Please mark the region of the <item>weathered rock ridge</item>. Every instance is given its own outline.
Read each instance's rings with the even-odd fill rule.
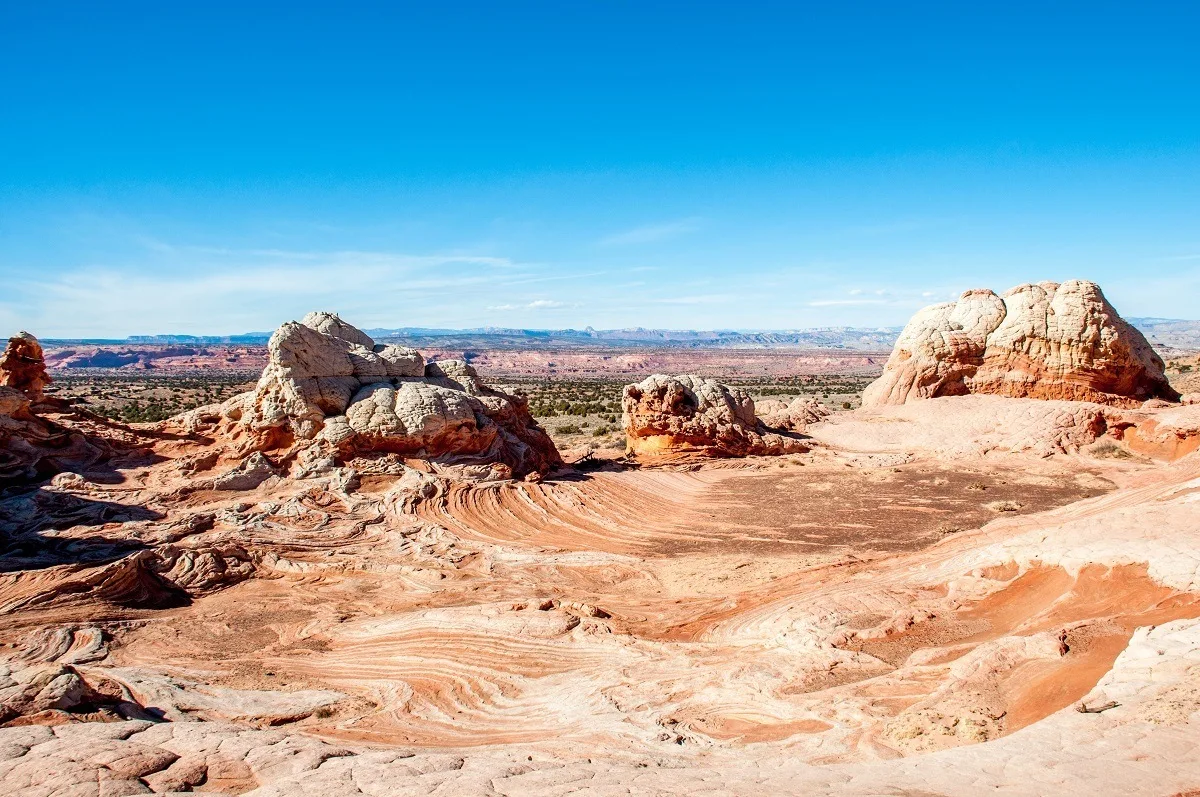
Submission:
[[[795,453],[809,450],[805,442],[788,434],[803,430],[806,423],[821,418],[823,409],[813,401],[798,399],[789,406],[777,401],[770,418],[772,426],[757,417],[753,399],[743,390],[729,387],[715,380],[692,375],[670,376],[655,374],[638,383],[625,386],[622,399],[624,428],[627,436],[627,452],[637,455],[670,455],[691,454],[722,457]]]
[[[987,289],[968,290],[955,302],[930,306],[918,312],[903,330],[883,373],[864,393],[864,405],[902,404],[911,400],[977,393],[1023,398],[1079,400],[1132,408],[1151,398],[1179,399],[1164,375],[1164,365],[1141,333],[1121,318],[1094,282],[1074,280],[1060,284],[1047,282],[1017,286],[1000,296]]]
[[[400,346],[379,344],[332,313],[314,312],[298,322],[286,322],[270,337],[269,361],[254,391],[235,397],[221,406],[199,409],[184,421],[196,427],[216,421],[239,440],[243,451],[303,450],[308,460],[330,457],[342,461],[368,453],[387,453],[457,465],[497,466],[507,475],[522,476],[547,472],[562,463],[554,444],[529,413],[524,399],[486,386],[468,363],[455,360],[426,363],[420,352]]]

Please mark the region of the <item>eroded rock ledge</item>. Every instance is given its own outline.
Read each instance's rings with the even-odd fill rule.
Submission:
[[[45,415],[51,413],[76,412],[83,421],[98,420],[86,413],[78,413],[65,403],[45,396],[42,389],[52,381],[46,373],[42,350],[37,338],[25,331],[11,337],[0,359],[0,487],[43,479],[65,470],[89,467],[116,453],[117,441],[85,434],[79,429],[64,426]]]
[[[930,306],[918,312],[905,327],[881,376],[864,392],[863,405],[901,404],[918,399],[981,393],[1021,398],[1077,400],[1130,408],[1150,399],[1179,400],[1164,374],[1164,364],[1141,333],[1122,319],[1094,282],[1074,280],[1062,283],[1045,282],[1018,286],[999,296],[987,288],[967,291],[955,302]]]
[[[630,454],[642,456],[670,456],[691,455],[725,457],[797,453],[810,450],[804,440],[796,436],[809,423],[824,417],[829,412],[814,400],[797,399],[790,406],[777,401],[766,421],[757,417],[754,401],[744,390],[729,387],[715,380],[692,375],[670,376],[655,374],[639,383],[625,386],[622,399],[624,428],[627,436],[627,449]]]

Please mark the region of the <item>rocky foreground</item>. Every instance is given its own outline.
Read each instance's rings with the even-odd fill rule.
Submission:
[[[28,362],[21,385],[1,387],[0,438],[6,484],[0,496],[0,793],[40,795],[203,792],[264,795],[547,794],[1181,794],[1200,786],[1200,539],[1195,533],[1200,486],[1200,406],[961,395],[828,415],[775,406],[730,413],[739,428],[716,436],[783,433],[802,444],[786,453],[653,467],[617,462],[565,467],[517,398],[487,388],[464,366],[424,362],[419,352],[383,350],[334,316],[314,316],[280,329],[259,387],[238,399],[155,426],[124,427],[34,394]],[[695,414],[655,421],[696,430]]]

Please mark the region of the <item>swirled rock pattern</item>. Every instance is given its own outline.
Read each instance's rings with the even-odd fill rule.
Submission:
[[[653,375],[639,383],[625,386],[622,399],[623,421],[627,439],[627,451],[637,455],[699,455],[725,457],[793,453],[808,450],[803,441],[787,434],[803,421],[808,404],[798,404],[793,412],[789,406],[778,410],[780,422],[788,424],[783,430],[772,430],[757,418],[753,399],[743,390],[729,387],[715,380],[691,375],[676,376]]]
[[[44,451],[73,440],[127,440],[119,458],[44,460],[31,482],[0,488],[0,795],[97,795],[197,792],[234,795],[884,794],[1187,794],[1200,785],[1200,541],[1195,533],[1200,407],[1149,402],[1133,410],[1092,403],[975,395],[834,414],[803,402],[755,407],[732,389],[690,383],[702,421],[665,430],[734,426],[761,435],[757,414],[802,426],[823,445],[796,456],[564,471],[544,480],[464,479],[420,455],[476,440],[483,416],[520,440],[519,406],[490,391],[464,362],[423,364],[421,376],[380,376],[377,363],[349,368],[358,384],[341,414],[303,415],[309,399],[326,401],[327,385],[288,385],[306,363],[286,364],[282,346],[277,371],[233,408],[214,408],[160,425],[104,424],[3,387],[0,402],[14,422],[45,425]],[[353,333],[324,317],[310,342],[375,363]],[[259,401],[300,407],[269,427],[287,447],[259,449]],[[340,364],[295,379],[339,379]]]
[[[881,377],[865,390],[863,405],[901,404],[912,400],[976,393],[1028,398],[1079,400],[1132,408],[1150,398],[1179,399],[1163,374],[1164,364],[1143,336],[1119,316],[1095,283],[1075,279],[1061,284],[1050,282],[1021,285],[999,296],[987,289],[967,291],[955,302],[930,306],[917,313],[903,330]]]
[[[25,483],[48,477],[65,470],[92,466],[115,453],[112,440],[60,424],[45,416],[45,412],[70,413],[82,421],[87,414],[73,410],[63,402],[47,398],[42,391],[52,381],[46,372],[42,349],[37,339],[27,332],[21,332],[10,339],[0,359],[0,486]]]
[[[421,354],[407,347],[375,343],[366,335],[331,313],[310,313],[300,322],[286,322],[270,337],[268,362],[254,391],[231,399],[223,405],[195,411],[181,423],[191,431],[222,423],[226,434],[240,442],[243,451],[303,451],[308,460],[327,458],[343,461],[368,453],[391,453],[456,466],[498,466],[502,477],[546,472],[562,464],[553,442],[533,419],[523,398],[489,388],[469,364],[459,361],[425,362]]]
[[[215,490],[232,457],[218,442],[168,439],[154,443],[163,461],[122,469],[113,484],[70,473],[3,501],[0,627],[0,794],[255,793],[262,795],[672,793],[880,794],[899,789],[914,793],[1183,793],[1200,782],[1194,717],[1200,709],[1200,549],[1193,534],[1197,462],[1088,460],[1032,451],[999,437],[1028,414],[1022,440],[1072,408],[1123,412],[1100,406],[967,395],[938,406],[922,403],[838,416],[811,429],[831,445],[783,459],[716,460],[684,469],[640,468],[544,482],[467,482],[401,466],[354,487],[331,476],[283,478],[260,456]],[[1180,407],[1133,411],[1178,426]]]

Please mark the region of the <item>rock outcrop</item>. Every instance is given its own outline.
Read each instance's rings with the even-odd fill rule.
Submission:
[[[22,332],[10,339],[0,359],[0,486],[33,482],[66,470],[90,467],[114,453],[113,442],[82,433],[79,429],[65,427],[40,412],[71,412],[67,404],[44,395],[43,390],[51,381],[46,373],[41,346],[33,335]]]
[[[108,439],[85,433],[78,428],[65,426],[34,411],[34,404],[25,393],[9,387],[0,387],[0,486],[34,482],[64,471],[81,471],[95,466],[128,447],[115,439]]]
[[[797,404],[795,413],[786,405],[779,413],[779,420],[788,424],[783,430],[770,428],[757,417],[753,399],[743,390],[729,387],[714,380],[691,375],[671,376],[655,374],[639,383],[625,386],[622,399],[624,428],[627,436],[627,452],[637,455],[696,455],[722,457],[736,457],[764,454],[782,454],[808,451],[808,446],[803,441],[787,434],[801,424],[807,403]]]
[[[821,422],[832,413],[816,397],[797,397],[789,403],[776,399],[768,399],[756,405],[756,411],[764,425],[772,429],[793,432],[804,432],[810,424]]]
[[[1093,282],[1074,280],[1059,284],[1051,282],[1021,285],[1000,296],[987,289],[966,291],[957,302],[930,306],[918,312],[903,330],[881,377],[864,391],[863,405],[899,404],[918,399],[979,393],[1022,398],[1079,400],[1132,408],[1151,398],[1179,399],[1164,375],[1164,365],[1141,333],[1122,319]]]
[[[488,387],[469,364],[461,361],[426,362],[420,353],[406,347],[376,343],[368,336],[331,313],[310,313],[300,322],[287,322],[272,335],[268,345],[269,361],[254,391],[229,400],[218,411],[244,438],[244,449],[258,451],[303,448],[342,460],[376,451],[455,465],[495,465],[515,476],[547,472],[562,463],[551,439],[530,416],[525,399]]]
[[[0,358],[0,386],[12,388],[23,393],[32,401],[40,400],[43,395],[43,388],[52,381],[46,372],[42,348],[36,337],[23,331],[10,338],[4,351]]]

